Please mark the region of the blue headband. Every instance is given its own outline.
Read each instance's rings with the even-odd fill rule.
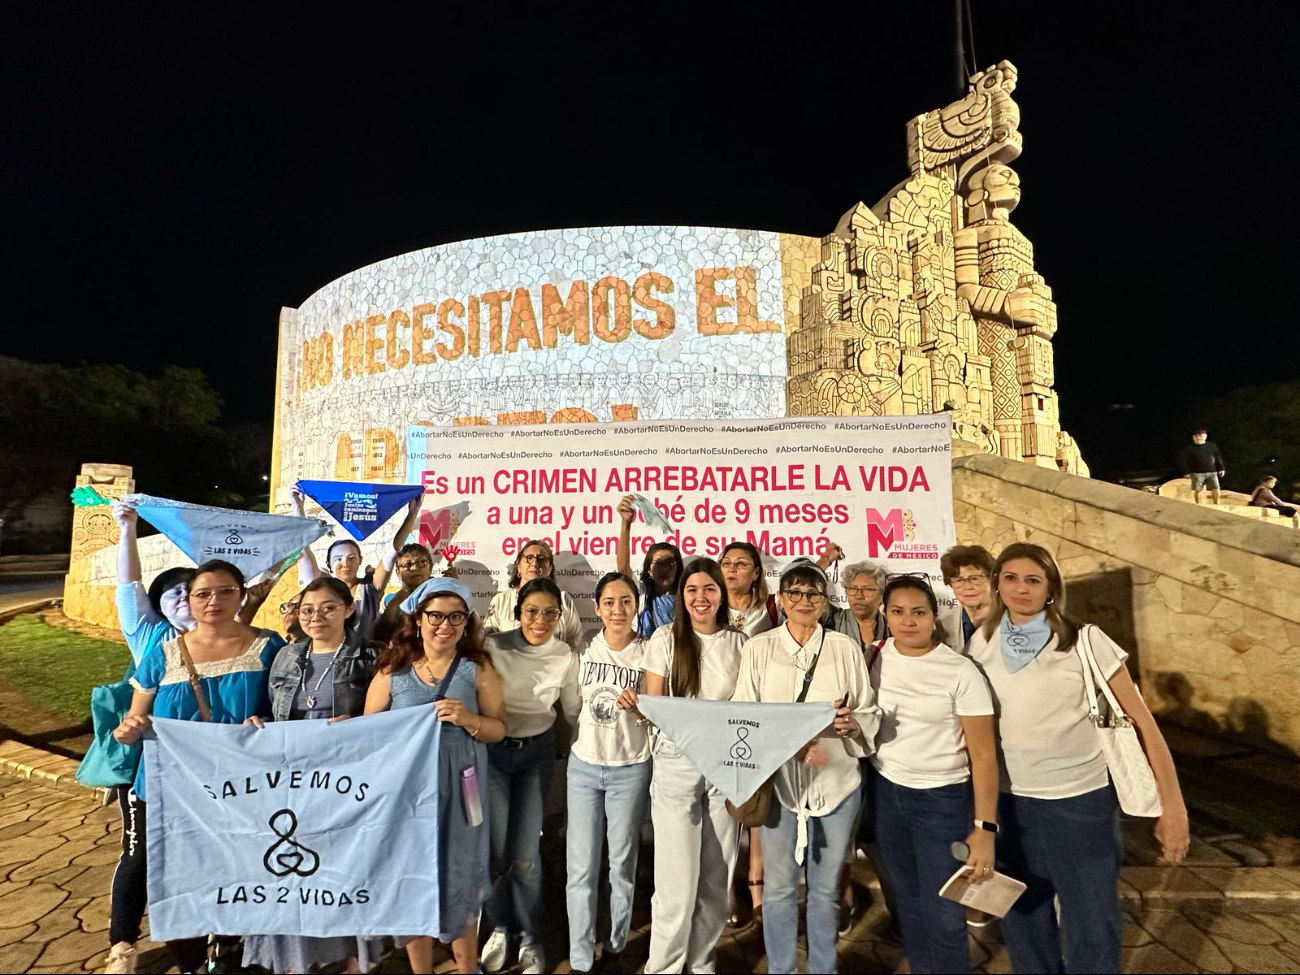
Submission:
[[[401,610],[408,615],[414,614],[422,603],[430,597],[441,594],[452,595],[460,598],[465,604],[468,610],[473,611],[473,595],[466,585],[458,580],[445,577],[434,577],[424,582],[400,604]]]

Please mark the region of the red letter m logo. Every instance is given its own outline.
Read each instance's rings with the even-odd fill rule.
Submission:
[[[867,539],[869,558],[876,559],[884,552],[888,552],[893,545],[905,538],[903,514],[902,509],[891,509],[885,516],[873,508],[868,508],[866,513],[867,523]]]

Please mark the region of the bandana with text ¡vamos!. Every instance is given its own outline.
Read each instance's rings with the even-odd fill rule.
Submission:
[[[717,701],[642,695],[636,707],[696,766],[700,774],[737,806],[747,801],[772,774],[834,721],[834,710],[830,703],[762,703]]]
[[[235,564],[249,581],[264,571],[280,569],[285,562],[328,531],[327,527],[316,519],[196,505],[140,494],[133,494],[124,499],[134,503],[138,514],[162,533],[196,563],[200,564],[211,559],[219,559]]]
[[[379,484],[322,480],[299,480],[296,485],[303,493],[314,500],[357,540],[362,541],[384,524],[397,512],[424,493],[423,486]]]
[[[437,934],[440,913],[439,800],[438,751],[443,724],[434,720],[432,704],[330,723],[323,721],[267,722],[264,728],[155,718],[153,738],[145,742],[145,769],[149,787],[148,884],[151,934],[164,940],[219,934],[276,934],[309,936]]]

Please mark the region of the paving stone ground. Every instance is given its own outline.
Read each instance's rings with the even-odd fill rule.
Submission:
[[[116,806],[101,806],[98,793],[0,773],[0,972],[56,973],[101,971],[106,951],[110,881],[120,846]],[[1125,972],[1200,973],[1293,972],[1300,966],[1300,870],[1231,867],[1207,851],[1199,864],[1175,870],[1153,866],[1127,868],[1121,893],[1125,906]],[[885,920],[881,907],[874,904],[840,945],[842,971],[888,973],[908,971],[900,947],[881,936]],[[719,972],[766,972],[761,932],[750,930],[724,936],[720,949]],[[976,971],[994,974],[1011,971],[994,925],[972,937],[971,956]],[[628,961],[643,965],[649,929],[648,898],[638,900]],[[164,948],[145,939],[141,943],[141,972],[174,972]],[[563,931],[554,932],[547,945],[556,972],[567,972]],[[564,904],[559,869],[550,869],[546,901],[553,906]],[[382,966],[383,971],[405,971],[400,959],[390,956]],[[863,864],[856,879],[868,886],[872,879]],[[440,955],[439,971],[453,971],[449,958]]]

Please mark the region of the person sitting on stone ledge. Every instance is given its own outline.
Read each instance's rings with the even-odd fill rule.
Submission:
[[[1253,490],[1249,503],[1250,506],[1276,510],[1280,516],[1291,518],[1294,527],[1300,528],[1300,515],[1295,507],[1286,504],[1272,492],[1277,483],[1277,478],[1272,475],[1266,475]]]

